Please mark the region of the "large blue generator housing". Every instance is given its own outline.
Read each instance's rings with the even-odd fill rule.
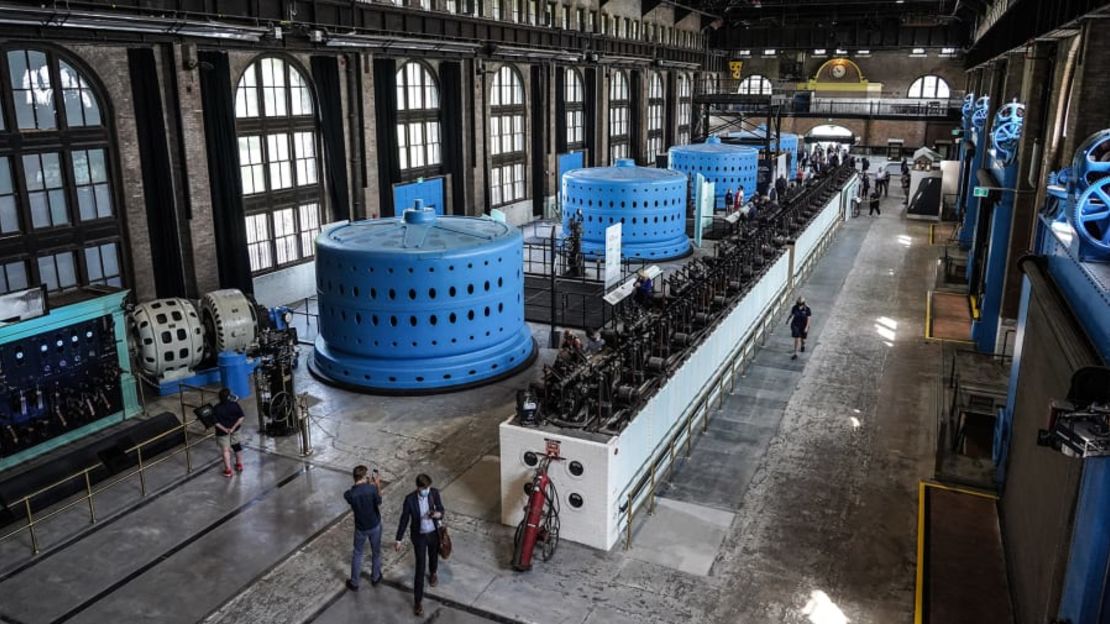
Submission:
[[[735,193],[739,187],[743,187],[746,198],[754,197],[756,190],[758,167],[758,150],[751,147],[722,143],[718,136],[709,136],[704,143],[670,147],[669,151],[670,167],[691,177],[699,173],[705,177],[707,181],[714,183],[715,207],[724,208],[724,199],[728,191]]]
[[[632,159],[621,159],[612,167],[579,169],[566,173],[562,180],[564,204],[563,228],[567,231],[569,219],[580,213],[582,218],[582,252],[589,256],[604,256],[606,228],[618,222],[622,224],[621,257],[651,260],[663,260],[683,256],[691,249],[685,230],[687,179],[684,174],[667,169],[637,167]]]
[[[531,363],[535,355],[534,341],[524,319],[522,260],[524,238],[515,227],[483,218],[438,216],[429,208],[407,209],[400,218],[350,222],[324,231],[317,239],[316,269],[320,327],[310,368],[316,376],[337,386],[380,393],[418,393],[470,386],[504,377]]]

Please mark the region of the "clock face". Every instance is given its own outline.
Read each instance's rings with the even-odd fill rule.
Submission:
[[[835,78],[843,78],[846,74],[846,67],[840,64],[832,66],[831,71],[831,75]]]

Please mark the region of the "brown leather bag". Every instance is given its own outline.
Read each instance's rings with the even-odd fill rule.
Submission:
[[[439,557],[445,560],[450,558],[452,551],[452,543],[451,538],[446,527],[441,524],[438,525],[439,547]]]

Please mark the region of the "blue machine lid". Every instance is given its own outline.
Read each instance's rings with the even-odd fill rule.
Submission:
[[[514,227],[482,217],[438,216],[433,209],[420,207],[419,202],[416,208],[406,209],[400,218],[355,221],[335,227],[324,232],[318,242],[335,249],[347,249],[366,253],[383,252],[399,254],[440,253],[484,246],[496,241],[521,235]]]
[[[719,136],[714,135],[707,138],[704,143],[692,144],[677,146],[673,146],[671,150],[677,152],[690,152],[720,154],[727,154],[732,155],[745,152],[758,153],[754,147],[735,144],[727,144],[722,142]]]
[[[669,169],[663,169],[647,167],[638,167],[632,159],[618,159],[614,166],[577,169],[564,174],[564,180],[590,184],[605,183],[667,183],[680,182],[685,183],[686,175]]]

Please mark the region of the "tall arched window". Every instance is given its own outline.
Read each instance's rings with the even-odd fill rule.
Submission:
[[[761,75],[751,75],[741,80],[737,93],[745,95],[772,95],[772,84],[767,78]]]
[[[114,164],[110,147],[113,135],[106,121],[108,114],[92,78],[72,59],[51,49],[6,48],[0,68],[0,293],[13,292],[43,283],[52,295],[88,285],[123,287],[126,282],[122,252],[120,206],[113,173]]]
[[[918,78],[912,83],[908,91],[908,98],[935,99],[947,99],[950,95],[950,89],[948,84],[942,77],[935,75],[926,75]]]
[[[614,69],[610,77],[609,88],[609,154],[611,163],[615,163],[617,159],[629,157],[629,86],[627,77],[623,70]]]
[[[275,57],[262,57],[248,67],[238,83],[236,95],[236,126],[246,219],[248,251],[252,272],[258,274],[311,259],[314,255],[314,240],[320,229],[322,194],[317,155],[318,138],[312,94],[303,74],[288,61]]]
[[[665,94],[662,77],[657,73],[653,73],[650,78],[648,96],[647,152],[646,156],[649,161],[653,163],[657,155],[663,152],[664,148],[663,130],[664,122]]]
[[[404,180],[440,174],[441,170],[440,110],[438,88],[430,70],[419,62],[411,61],[401,66],[397,73],[396,80],[398,119],[397,127],[401,175]]]
[[[525,102],[522,78],[512,66],[504,65],[494,75],[490,95],[490,151],[492,163],[490,175],[490,204],[496,207],[525,199],[524,163],[526,159],[524,122],[525,116]]]
[[[677,82],[678,104],[677,108],[678,120],[677,126],[678,145],[684,145],[690,143],[690,128],[692,117],[692,103],[691,80],[687,74],[679,74],[677,78]]]
[[[585,144],[584,111],[584,92],[583,83],[580,73],[575,68],[565,68],[565,95],[567,144],[569,149],[582,149]]]

